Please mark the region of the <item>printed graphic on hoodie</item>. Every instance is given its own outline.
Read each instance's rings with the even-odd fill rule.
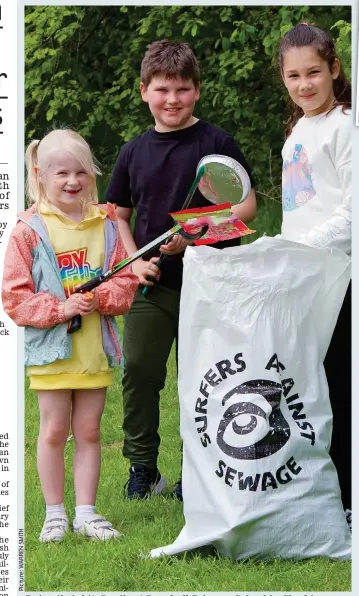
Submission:
[[[284,211],[290,211],[296,209],[307,202],[315,196],[316,192],[313,185],[311,174],[312,168],[308,160],[307,154],[302,144],[296,144],[293,153],[292,160],[284,161],[283,166],[282,186],[283,208]]]
[[[102,273],[102,269],[100,268],[92,269],[90,264],[87,260],[88,248],[83,248],[76,250],[68,251],[56,254],[57,258],[63,285],[67,299],[73,293],[76,286],[84,283]]]

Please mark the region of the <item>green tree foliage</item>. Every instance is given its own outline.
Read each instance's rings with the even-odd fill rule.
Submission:
[[[280,152],[283,141],[283,123],[286,106],[286,93],[281,83],[276,61],[280,37],[295,24],[304,20],[329,29],[337,43],[347,74],[350,70],[350,7],[264,6],[29,6],[25,8],[26,94],[26,140],[42,137],[52,127],[67,125],[73,127],[89,141],[105,172],[109,174],[121,145],[154,124],[148,106],[141,101],[139,90],[140,65],[147,45],[154,40],[167,38],[190,42],[197,56],[201,70],[201,99],[196,108],[195,115],[223,128],[236,138],[253,169],[258,189],[267,190],[279,183],[281,163]]]

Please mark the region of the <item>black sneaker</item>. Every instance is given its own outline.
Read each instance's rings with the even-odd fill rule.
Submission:
[[[124,486],[125,498],[128,499],[142,499],[162,493],[166,485],[166,481],[165,477],[161,475],[158,469],[152,470],[142,464],[133,464],[130,468],[130,475],[128,480]]]
[[[346,520],[350,530],[351,533],[352,531],[352,511],[348,509],[346,511],[345,509],[345,514]]]
[[[182,478],[180,478],[178,482],[176,484],[172,493],[172,496],[182,502],[183,501],[182,490]]]

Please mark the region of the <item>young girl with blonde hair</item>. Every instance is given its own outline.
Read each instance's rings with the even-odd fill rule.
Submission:
[[[127,267],[88,295],[73,292],[75,288],[125,258],[126,253],[118,233],[114,205],[98,205],[96,182],[97,169],[89,147],[82,137],[72,130],[53,130],[40,141],[32,141],[26,151],[27,187],[30,208],[18,215],[18,222],[11,234],[5,257],[2,294],[4,309],[17,325],[25,327],[25,362],[30,380],[30,388],[37,391],[40,415],[40,426],[37,455],[39,476],[46,505],[46,517],[40,536],[42,542],[61,541],[69,527],[64,505],[64,451],[70,423],[75,442],[74,475],[76,502],[73,530],[94,539],[103,540],[120,537],[120,533],[103,517],[96,513],[95,506],[101,463],[100,422],[105,403],[106,389],[112,382],[112,367],[118,365],[121,355],[119,338],[114,315],[124,314],[130,307],[137,284],[137,279]],[[68,334],[68,321],[76,315],[83,316],[82,328],[74,334]]]

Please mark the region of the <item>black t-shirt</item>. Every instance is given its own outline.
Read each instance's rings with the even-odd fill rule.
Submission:
[[[139,249],[165,232],[173,226],[173,219],[167,214],[181,210],[195,176],[198,163],[205,155],[220,154],[234,158],[246,168],[253,186],[253,181],[249,167],[242,153],[232,137],[222,130],[200,119],[192,126],[172,132],[160,133],[152,128],[124,145],[119,154],[106,193],[106,200],[119,206],[136,209],[134,240]],[[183,253],[167,257],[163,262],[160,283],[168,287],[180,289],[182,281],[182,265]],[[210,204],[197,189],[188,208],[208,206]],[[240,244],[240,238],[214,244],[217,249]],[[158,249],[145,257],[147,259],[161,254]]]

